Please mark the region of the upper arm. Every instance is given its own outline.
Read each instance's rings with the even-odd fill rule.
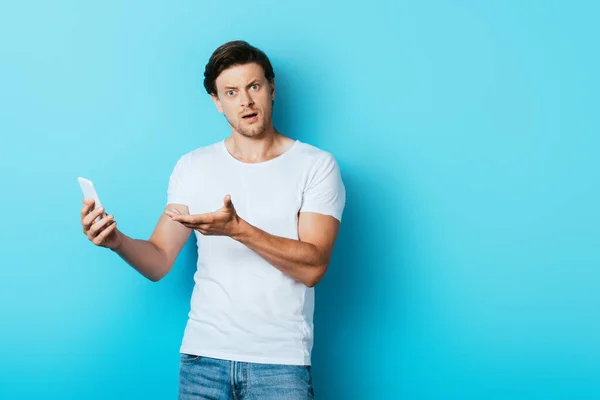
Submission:
[[[156,226],[149,240],[153,244],[166,256],[167,264],[169,268],[171,268],[180,252],[183,247],[189,238],[192,230],[186,227],[180,223],[172,220],[166,214],[162,213]],[[183,214],[189,214],[189,210],[186,205],[178,204],[168,204],[166,209],[177,209]]]
[[[338,233],[340,225],[340,221],[331,216],[327,215],[310,212],[302,212],[299,216],[298,232],[300,241],[312,244],[318,249],[322,256],[325,264],[323,268],[326,268],[329,262]]]
[[[303,192],[302,204],[300,208],[300,213],[315,213],[333,217],[341,222],[346,200],[346,193],[345,186],[343,182],[340,169],[336,161],[331,154],[325,153],[314,163]]]
[[[321,273],[324,274],[329,262],[338,233],[345,205],[346,195],[345,187],[343,183],[339,166],[331,154],[325,152],[314,165],[304,191],[302,203],[299,214],[298,226],[299,240],[313,244],[320,252],[324,265]]]
[[[192,230],[178,222],[174,221],[163,212],[158,221],[149,241],[155,245],[166,257],[168,267],[171,268],[180,252],[191,234]],[[182,214],[189,214],[189,210],[188,205],[191,197],[190,190],[192,186],[190,183],[190,171],[194,171],[191,162],[190,154],[186,154],[178,159],[170,175],[167,190],[167,204],[165,211],[169,209],[176,209]]]

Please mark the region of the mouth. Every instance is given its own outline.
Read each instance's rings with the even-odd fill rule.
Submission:
[[[259,115],[258,114],[257,112],[253,112],[251,113],[250,113],[242,115],[242,118],[247,119],[251,119]]]
[[[258,115],[258,113],[256,112],[251,112],[253,113],[249,113],[242,116],[243,119],[249,122],[252,122],[256,120]]]

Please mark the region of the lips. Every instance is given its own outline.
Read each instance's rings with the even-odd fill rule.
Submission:
[[[257,116],[259,114],[256,112],[251,112],[253,113],[248,113],[243,115],[242,118],[246,119],[250,119]]]

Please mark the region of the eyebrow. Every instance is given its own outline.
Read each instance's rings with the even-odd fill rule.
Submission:
[[[255,84],[260,83],[260,80],[258,79],[254,79],[246,86],[249,87]],[[230,89],[238,89],[238,87],[234,86],[225,86],[225,89],[229,90]]]

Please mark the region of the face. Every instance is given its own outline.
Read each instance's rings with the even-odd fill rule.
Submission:
[[[211,95],[219,112],[223,113],[233,129],[243,136],[250,137],[258,137],[271,127],[272,105],[275,95],[274,84],[269,82],[265,77],[262,67],[255,63],[233,66],[225,70],[217,77],[216,82],[217,95]]]

